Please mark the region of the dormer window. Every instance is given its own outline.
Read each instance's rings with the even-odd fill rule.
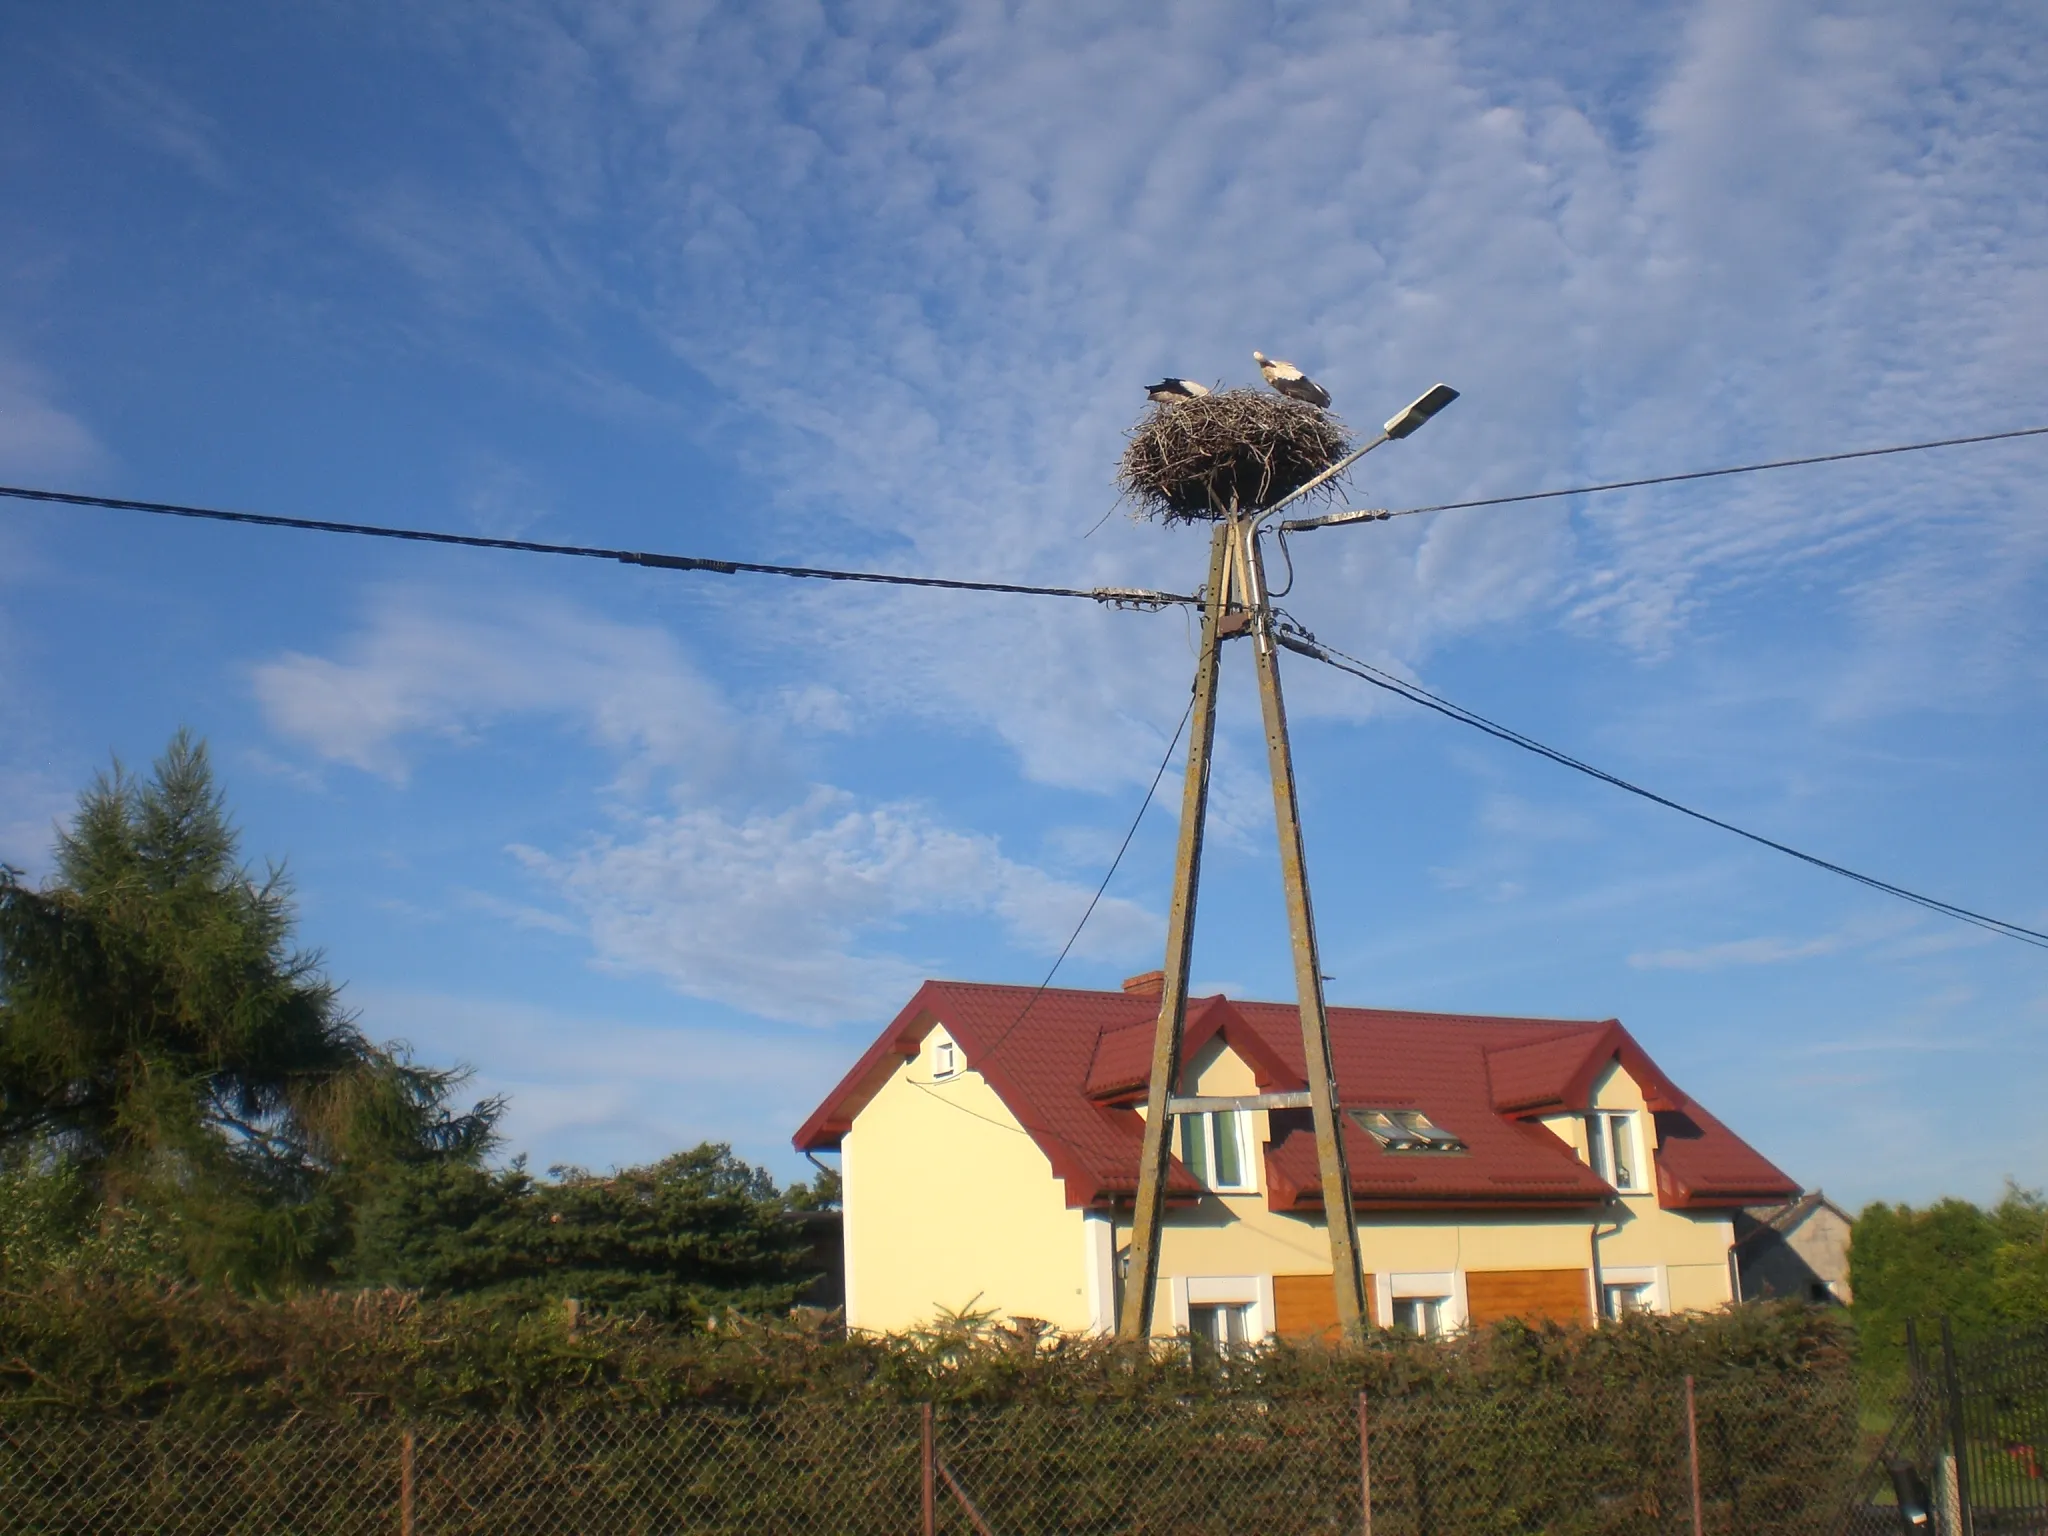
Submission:
[[[1644,1193],[1647,1189],[1639,1132],[1639,1116],[1631,1111],[1596,1111],[1587,1117],[1589,1161],[1594,1172],[1622,1194]]]
[[[1198,1182],[1210,1190],[1243,1192],[1255,1189],[1245,1132],[1248,1114],[1234,1109],[1181,1114],[1179,1118],[1182,1161]]]
[[[1434,1124],[1423,1112],[1412,1110],[1351,1109],[1347,1112],[1352,1121],[1382,1148],[1391,1152],[1454,1153],[1467,1151],[1466,1144],[1454,1133]]]
[[[958,1049],[954,1042],[942,1039],[934,1042],[932,1053],[932,1075],[935,1081],[956,1076],[960,1069]]]

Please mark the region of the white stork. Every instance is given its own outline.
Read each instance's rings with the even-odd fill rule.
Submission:
[[[1207,387],[1191,379],[1167,377],[1147,387],[1147,398],[1159,404],[1174,403],[1181,400],[1208,396],[1211,392]]]
[[[1332,399],[1325,390],[1289,362],[1269,358],[1261,352],[1255,350],[1253,355],[1268,386],[1290,398],[1303,401],[1319,408],[1328,408]]]

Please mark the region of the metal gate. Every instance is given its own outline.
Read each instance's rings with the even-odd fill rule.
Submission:
[[[1869,1465],[1842,1528],[1848,1536],[2048,1536],[2048,1326],[1957,1346],[1946,1318],[1942,1319],[1935,1348],[1926,1348],[1912,1323],[1907,1330],[1909,1376],[1887,1436]]]

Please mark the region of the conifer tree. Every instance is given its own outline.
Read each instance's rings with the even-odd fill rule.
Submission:
[[[316,952],[294,947],[291,891],[278,865],[258,875],[244,865],[203,745],[181,731],[144,781],[116,768],[93,783],[57,843],[55,877],[38,889],[17,870],[0,866],[0,1157],[14,1170],[60,1162],[96,1183],[102,1212],[142,1209],[174,1225],[193,1273],[244,1283],[270,1283],[323,1274],[348,1246],[348,1207],[411,1164],[478,1161],[490,1145],[501,1104],[489,1099],[462,1113],[448,1103],[463,1075],[415,1065],[403,1050],[374,1046],[342,1007]]]

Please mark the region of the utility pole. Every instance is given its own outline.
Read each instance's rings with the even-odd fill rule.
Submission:
[[[1206,808],[1213,753],[1215,697],[1223,642],[1240,634],[1252,637],[1264,718],[1299,1004],[1308,1086],[1331,1249],[1337,1321],[1345,1339],[1360,1338],[1366,1320],[1362,1271],[1331,1051],[1271,608],[1258,541],[1260,518],[1234,512],[1214,529],[1195,684],[1195,700],[1160,1008],[1155,1032],[1130,1257],[1119,1318],[1118,1337],[1134,1341],[1150,1336],[1178,1089]],[[1275,1096],[1262,1094],[1239,1108],[1265,1107]]]
[[[1368,1320],[1361,1259],[1331,1046],[1278,657],[1279,641],[1258,540],[1264,523],[1287,504],[1334,479],[1377,446],[1409,436],[1455,398],[1458,392],[1440,383],[1387,422],[1379,435],[1268,507],[1245,512],[1234,503],[1213,533],[1195,681],[1193,715],[1160,1007],[1155,1029],[1131,1245],[1116,1335],[1126,1341],[1141,1341],[1151,1334],[1174,1118],[1224,1106],[1238,1110],[1310,1107],[1331,1252],[1336,1320],[1345,1341],[1361,1340]],[[1308,1092],[1254,1095],[1227,1101],[1183,1098],[1178,1091],[1201,857],[1213,752],[1216,692],[1223,641],[1246,633],[1253,638],[1287,905]],[[1346,513],[1287,527],[1309,527],[1370,518],[1372,513]]]
[[[1183,1039],[1195,917],[1215,729],[1215,702],[1225,618],[1229,617],[1231,553],[1237,517],[1218,523],[1213,535],[1194,688],[1194,701],[1162,989],[1149,1077],[1146,1116],[1130,1253],[1118,1323],[1118,1338],[1137,1341],[1149,1336],[1158,1274],[1159,1244],[1165,1201],[1172,1116],[1168,1103],[1176,1088]]]
[[[1335,1075],[1282,686],[1272,606],[1266,586],[1256,524],[1244,528],[1239,550],[1251,602],[1253,643],[1263,714],[1293,957],[1305,1063],[1333,1271],[1336,1316],[1342,1339],[1360,1341],[1367,1323],[1361,1259]]]

